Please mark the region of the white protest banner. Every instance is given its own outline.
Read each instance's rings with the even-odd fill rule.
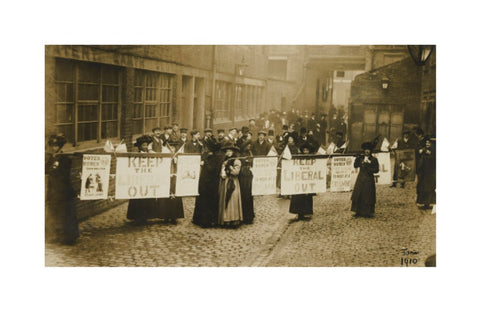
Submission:
[[[256,158],[253,158],[252,173],[253,171],[252,190],[252,195],[267,195],[276,194],[276,188],[277,166],[278,159],[275,157],[260,157]]]
[[[155,198],[162,198],[170,196],[170,170],[172,158],[168,157],[157,157],[153,156],[131,155],[133,156],[117,157],[115,199],[132,199]]]
[[[379,172],[375,174],[374,173],[375,180],[377,184],[389,184],[392,182],[391,177],[391,166],[390,153],[388,152],[383,152],[379,153],[373,154],[378,160],[379,164]]]
[[[295,158],[291,160],[282,160],[281,187],[281,194],[284,195],[304,194],[313,193],[319,193],[326,192],[327,159],[323,158]]]
[[[183,154],[178,156],[177,167],[175,193],[176,196],[198,196],[199,194],[198,190],[199,186],[200,167],[201,157],[200,155],[191,155]]]
[[[111,156],[109,155],[83,154],[81,184],[80,200],[90,200],[107,199],[108,196]]]
[[[355,158],[351,156],[347,156],[343,157],[333,157],[331,160],[331,174],[330,191],[333,192],[349,191],[352,189],[351,186],[352,175],[355,171],[353,166]]]

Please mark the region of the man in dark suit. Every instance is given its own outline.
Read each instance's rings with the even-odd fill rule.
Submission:
[[[191,136],[191,140],[186,142],[185,144],[184,151],[186,153],[197,153],[202,154],[203,150],[203,145],[200,141],[200,132],[197,130],[192,130],[190,134]]]
[[[266,134],[266,132],[262,130],[258,132],[258,138],[252,145],[252,154],[255,155],[267,155],[271,147],[271,145],[265,140]]]

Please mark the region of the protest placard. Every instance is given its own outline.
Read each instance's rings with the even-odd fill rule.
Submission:
[[[333,157],[331,160],[331,173],[330,192],[336,192],[349,191],[352,189],[351,186],[352,175],[355,171],[353,165],[355,158],[351,156],[347,156],[343,157]]]
[[[111,158],[112,156],[108,155],[84,154],[82,162],[81,189],[80,196],[80,200],[90,200],[107,199],[108,195]]]
[[[282,195],[306,194],[311,193],[319,193],[326,192],[327,159],[323,158],[317,158],[309,157],[307,158],[295,158],[291,160],[282,160],[281,191]]]
[[[182,154],[178,155],[177,166],[176,180],[175,193],[176,196],[195,196],[199,195],[198,189],[199,185],[201,155],[194,155]]]
[[[277,165],[278,159],[275,157],[259,157],[253,159],[252,172],[253,172],[252,189],[252,195],[267,195],[276,194]]]
[[[375,174],[374,173],[375,180],[377,184],[390,184],[391,182],[391,170],[390,153],[388,152],[379,152],[381,153],[372,154],[378,159],[379,165],[379,172]]]
[[[157,157],[153,156],[131,155],[133,156],[117,157],[115,199],[132,199],[155,198],[162,198],[170,196],[170,170],[172,158],[168,157]]]

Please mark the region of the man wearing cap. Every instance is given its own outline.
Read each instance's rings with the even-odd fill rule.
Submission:
[[[252,145],[252,151],[253,155],[267,155],[271,147],[271,146],[265,139],[267,133],[262,130],[258,132],[258,138]]]
[[[188,129],[184,128],[181,128],[180,131],[180,137],[178,141],[177,150],[179,150],[182,146],[186,144],[188,140],[187,137],[187,135]]]
[[[203,152],[203,145],[200,141],[200,132],[197,130],[192,130],[190,134],[191,136],[191,140],[185,143],[185,147],[184,152],[187,153],[191,153],[202,154]]]
[[[237,140],[238,136],[238,132],[237,128],[233,128],[229,129],[229,134],[224,138],[228,141],[236,145]]]
[[[163,142],[161,138],[162,134],[162,131],[160,127],[156,127],[152,129],[153,135],[152,137],[153,139],[150,145],[152,150],[155,152],[161,153],[162,152]]]
[[[226,144],[224,143],[228,140],[225,139],[225,130],[223,129],[218,129],[217,132],[218,137],[217,139],[218,143],[222,144],[220,145]]]
[[[173,122],[172,125],[172,134],[171,134],[173,142],[175,143],[178,142],[179,136],[179,124],[177,122]]]
[[[170,126],[165,126],[164,129],[164,133],[160,135],[160,139],[162,140],[164,146],[173,146],[175,143],[172,136],[173,128]]]
[[[402,138],[397,139],[397,143],[392,146],[392,150],[398,150],[415,149],[414,141],[410,138],[410,131],[406,130],[402,132]],[[396,187],[397,181],[400,182],[401,188],[405,188],[405,182],[404,178],[406,174],[407,173],[403,172],[403,167],[398,165],[400,164],[399,163],[395,163],[395,167],[394,171],[393,180],[391,187]]]
[[[216,142],[214,135],[213,137],[213,132],[211,128],[207,128],[205,129],[204,130],[204,136],[200,141],[204,146],[204,148],[208,149],[208,146],[207,146],[209,142]]]

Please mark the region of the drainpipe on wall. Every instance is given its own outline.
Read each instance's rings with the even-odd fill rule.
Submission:
[[[207,114],[207,124],[206,127],[213,128],[213,121],[215,117],[214,112],[215,103],[216,87],[216,56],[217,46],[213,44],[212,59],[212,91],[210,107],[209,106],[210,113]]]

